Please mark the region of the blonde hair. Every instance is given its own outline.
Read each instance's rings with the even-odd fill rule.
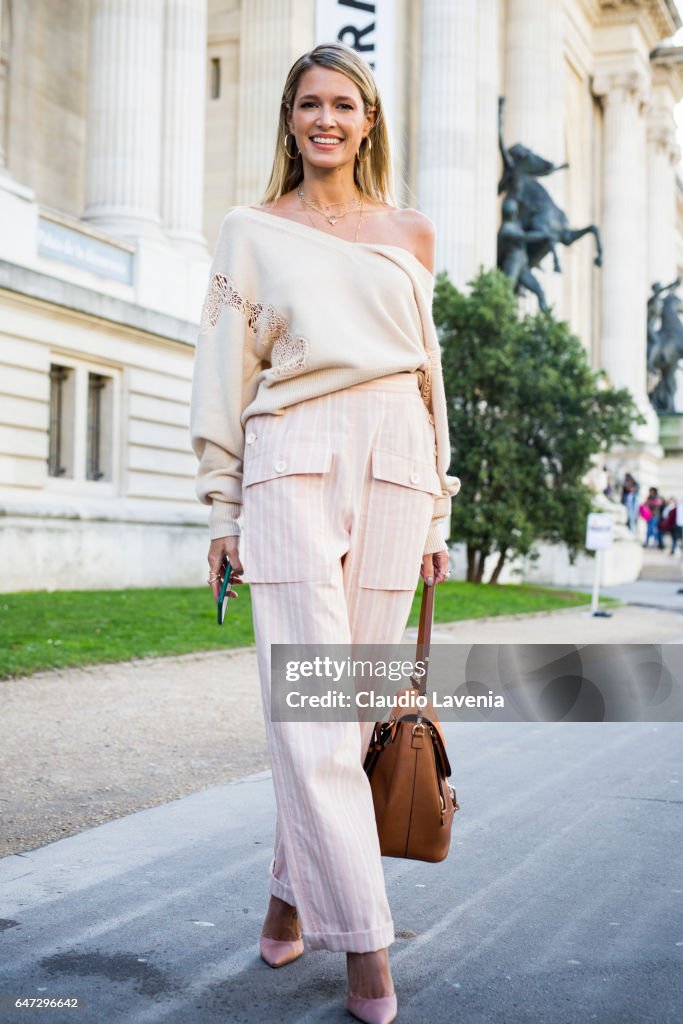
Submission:
[[[315,66],[332,69],[346,75],[358,87],[366,115],[371,107],[375,106],[375,121],[368,135],[372,147],[365,160],[355,158],[354,181],[363,194],[379,201],[396,205],[393,190],[389,137],[381,99],[370,66],[351,47],[339,42],[320,44],[297,59],[288,73],[282,95],[277,131],[275,152],[269,182],[260,201],[262,206],[295,188],[303,179],[303,164],[300,152],[294,160],[288,158],[284,150],[284,140],[288,131],[286,119],[293,106],[300,79],[304,72]]]

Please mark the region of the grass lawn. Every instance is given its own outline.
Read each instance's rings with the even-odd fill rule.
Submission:
[[[249,587],[245,583],[239,588],[240,598],[231,600],[224,626],[218,627],[212,596],[208,588],[161,588],[97,591],[43,591],[0,594],[0,678],[29,674],[40,670],[144,657],[182,654],[196,651],[246,646],[254,644]],[[477,585],[451,580],[438,586],[435,604],[435,623],[492,616],[545,611],[591,603],[589,595],[561,590],[520,585]],[[417,626],[421,587],[417,590],[408,624]]]

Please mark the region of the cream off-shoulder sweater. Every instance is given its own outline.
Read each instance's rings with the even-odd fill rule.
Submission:
[[[290,405],[399,371],[418,372],[422,394],[435,430],[435,467],[442,493],[435,495],[433,519],[425,541],[424,554],[445,548],[439,524],[449,517],[451,499],[461,487],[458,477],[448,476],[450,449],[440,349],[432,316],[433,276],[408,249],[388,244],[351,242],[271,213],[245,206],[234,208],[224,217],[211,268],[195,353],[190,414],[191,445],[197,457],[196,494],[202,503],[211,505],[209,524],[211,538],[240,534],[244,425],[251,414],[277,414]]]

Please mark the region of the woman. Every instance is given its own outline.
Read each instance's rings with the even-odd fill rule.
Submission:
[[[663,506],[661,514],[659,529],[663,544],[664,534],[671,534],[672,545],[670,553],[671,555],[675,554],[676,545],[678,541],[676,519],[677,521],[677,503],[675,497],[671,497],[666,505]]]
[[[637,528],[638,514],[639,508],[638,503],[639,485],[635,479],[630,473],[626,473],[622,485],[622,492],[621,501],[625,505],[627,513],[627,523],[628,527],[632,532],[637,533]]]
[[[643,547],[648,547],[650,538],[653,538],[657,547],[661,549],[664,545],[660,528],[660,524],[663,501],[659,496],[657,487],[651,487],[648,492],[648,496],[640,510],[642,516],[645,520],[647,524],[646,538]]]
[[[261,957],[274,967],[290,962],[307,948],[346,951],[349,988],[346,1006],[357,1019],[384,1024],[396,1016],[396,1001],[387,952],[395,934],[386,895],[370,788],[362,766],[373,723],[270,721],[270,646],[274,643],[397,643],[402,638],[419,576],[432,586],[450,575],[442,528],[460,482],[447,474],[450,456],[439,347],[432,319],[434,232],[431,220],[414,210],[400,210],[391,204],[389,141],[380,98],[369,66],[350,48],[336,42],[317,47],[294,62],[284,86],[272,173],[261,205],[234,208],[224,219],[213,262],[196,351],[191,410],[191,442],[198,458],[197,495],[210,509],[209,582],[216,597],[227,558],[233,568],[230,582],[250,584],[264,712],[277,809],[274,856],[270,868],[270,902],[260,941]]]

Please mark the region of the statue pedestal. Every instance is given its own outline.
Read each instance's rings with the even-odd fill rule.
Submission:
[[[660,443],[664,450],[665,457],[660,469],[660,483],[659,487],[660,495],[664,498],[674,497],[683,502],[683,413],[660,414]]]
[[[683,412],[679,413],[675,413],[661,414],[659,418],[660,426],[660,443],[664,449],[666,455],[678,453],[683,454]]]
[[[540,542],[536,546],[539,553],[538,560],[519,558],[506,563],[499,578],[499,583],[518,583],[572,587],[589,587],[593,585],[595,570],[595,556],[582,552],[577,556],[574,565],[570,565],[567,548],[563,545]],[[624,523],[614,522],[614,540],[610,548],[603,550],[601,587],[618,585],[632,582],[638,578],[643,564],[642,539],[630,532]],[[459,544],[451,547],[451,563],[454,579],[466,579],[466,545]],[[488,579],[497,561],[497,555],[492,555],[485,562],[484,581]],[[607,511],[602,508],[595,510]]]
[[[595,555],[579,554],[574,565],[570,564],[566,549],[558,545],[539,544],[540,559],[536,562],[521,562],[521,575],[514,581],[529,584],[547,584],[569,587],[591,587],[594,581],[595,569]],[[629,537],[616,536],[611,547],[603,551],[601,587],[615,586],[635,581],[639,576],[642,567],[643,553],[641,542],[629,532]]]

